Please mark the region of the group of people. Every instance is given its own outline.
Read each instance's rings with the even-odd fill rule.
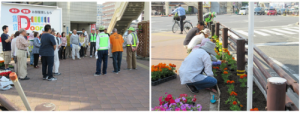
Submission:
[[[51,28],[48,24],[44,26],[43,32],[39,36],[39,33],[34,31],[28,34],[26,30],[22,28],[20,29],[10,36],[8,35],[9,29],[7,25],[4,25],[2,28],[3,33],[1,36],[3,51],[5,70],[9,70],[9,63],[11,62],[11,58],[13,58],[16,65],[15,65],[14,69],[20,80],[29,80],[27,69],[27,57],[30,56],[30,65],[34,66],[34,68],[39,68],[38,64],[39,58],[41,59],[42,67],[43,80],[53,81],[58,80],[52,75],[60,75],[59,70],[60,60],[68,58],[75,60],[75,55],[79,59],[86,56],[89,45],[90,47],[90,57],[92,58],[94,53],[96,60],[96,71],[94,75],[95,76],[103,75],[107,74],[107,69],[108,55],[110,54],[113,59],[113,66],[114,68],[112,72],[118,74],[121,70],[121,66],[123,47],[124,40],[122,36],[118,32],[116,28],[113,29],[112,34],[106,33],[107,29],[102,26],[98,30],[92,29],[91,33],[89,36],[85,30],[86,29],[82,29],[82,34],[77,35],[77,31],[75,28],[67,37],[65,32],[60,33]],[[129,34],[126,40],[127,59],[127,70],[136,69],[136,51],[138,47],[139,41],[137,35],[134,33],[135,29],[131,27],[127,30]],[[102,72],[101,70],[101,66],[103,60]]]
[[[215,88],[213,87],[217,84],[217,80],[214,77],[214,75],[212,69],[212,62],[218,61],[217,60],[215,56],[217,55],[214,49],[215,49],[215,43],[211,42],[209,38],[210,34],[210,30],[206,28],[204,30],[204,22],[198,22],[197,27],[192,28],[187,34],[183,44],[189,54],[184,60],[181,65],[179,69],[179,74],[181,82],[181,84],[186,85],[187,88],[193,93],[198,93],[200,89],[205,89],[209,90],[213,92],[217,92]]]

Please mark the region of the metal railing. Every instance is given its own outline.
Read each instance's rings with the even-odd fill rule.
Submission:
[[[212,23],[208,23],[208,27],[212,32],[212,36],[215,35],[222,39],[222,44],[223,48],[228,48],[229,45],[235,52],[236,50],[237,58],[237,70],[244,70],[244,71],[237,71],[237,74],[241,74],[245,73],[245,67],[247,62],[247,58],[245,58],[247,53],[247,49],[245,48],[245,44],[248,43],[248,40],[233,30],[224,25],[217,22],[215,24],[211,22]],[[286,79],[287,81],[287,88],[291,88],[293,92],[297,94],[299,97],[299,84],[290,76],[279,66],[256,46],[254,46],[254,51],[265,61],[267,65],[273,69],[279,76]],[[271,76],[271,75],[263,66],[256,55],[254,55],[253,61],[257,68],[253,67],[254,75],[258,82],[260,86],[262,86],[263,89],[266,93],[268,88],[267,83],[263,78],[263,77],[267,79],[273,76]],[[299,110],[295,105],[291,99],[286,95],[284,95],[286,99],[284,105],[285,103],[285,110],[299,111]],[[229,31],[238,37],[238,39],[236,39],[228,34],[228,30]],[[222,31],[221,33],[220,35],[220,31]]]

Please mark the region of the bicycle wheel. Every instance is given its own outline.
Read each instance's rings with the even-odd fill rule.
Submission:
[[[187,21],[185,22],[184,23],[184,31],[187,33],[193,28],[192,24],[188,21]]]
[[[172,32],[175,33],[179,30],[177,29],[180,29],[178,22],[175,22],[172,28]]]

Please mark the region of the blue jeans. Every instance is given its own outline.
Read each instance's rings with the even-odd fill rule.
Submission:
[[[116,72],[120,71],[120,69],[122,58],[122,52],[113,52],[112,54],[113,58],[113,62],[114,72]]]
[[[33,65],[34,63],[34,57],[33,52],[30,52],[30,65]]]
[[[193,86],[198,90],[205,89],[206,88],[210,88],[216,85],[217,84],[217,80],[214,78],[209,76],[204,79],[200,81],[197,81],[197,75],[194,79],[195,80],[198,82],[191,83],[187,83],[187,85],[192,86]]]
[[[101,66],[103,60],[103,64],[102,73],[105,74],[106,74],[107,70],[107,66],[108,54],[108,50],[98,50],[97,55],[98,53],[98,57],[96,65],[96,73],[94,73],[100,75],[101,73]]]

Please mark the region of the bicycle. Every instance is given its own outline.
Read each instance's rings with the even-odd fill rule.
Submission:
[[[193,28],[192,23],[188,20],[184,20],[183,23],[184,27],[183,25],[183,29],[187,34],[189,31],[190,30]],[[179,21],[175,19],[173,19],[174,23],[172,29],[173,33],[176,33],[179,28],[180,31],[180,21]]]

